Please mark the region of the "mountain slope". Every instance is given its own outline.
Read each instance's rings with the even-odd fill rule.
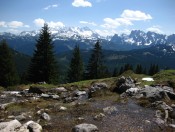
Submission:
[[[120,35],[115,34],[114,36],[109,36],[105,37],[100,35],[87,27],[82,28],[74,27],[67,27],[63,28],[57,29],[52,29],[51,31],[56,53],[58,53],[72,50],[76,44],[80,44],[80,49],[87,50],[93,49],[92,48],[96,41],[100,39],[101,41],[102,48],[105,50],[110,50],[117,51],[121,50],[126,51],[134,49],[139,49],[149,47],[155,45],[175,45],[175,34],[169,35],[169,36],[152,32],[146,32],[148,33],[138,30],[134,30],[128,35],[124,34]],[[38,36],[39,31],[24,31],[17,35],[9,33],[1,33],[0,36],[0,40],[5,39],[6,39],[10,47],[16,50],[29,55],[32,55]]]

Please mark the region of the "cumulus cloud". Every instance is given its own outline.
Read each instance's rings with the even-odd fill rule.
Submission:
[[[52,22],[54,21],[47,22],[43,19],[39,18],[34,20],[34,24],[39,27],[41,27],[45,24],[43,23],[47,23],[50,28],[61,28],[65,26],[62,22]]]
[[[130,21],[126,19],[122,18],[118,18],[114,19],[110,18],[105,18],[104,20],[105,24],[101,25],[102,27],[107,28],[116,28],[122,25],[124,25],[129,26],[127,25],[132,25],[134,24]]]
[[[36,19],[33,21],[36,26],[41,27],[44,25],[45,21],[44,19],[39,18],[37,19]]]
[[[97,26],[97,24],[93,22],[81,21],[79,22],[82,24],[86,24],[94,26]]]
[[[164,32],[160,29],[160,26],[153,26],[148,28],[145,30],[147,31],[155,32],[161,34]]]
[[[89,1],[85,0],[74,0],[72,4],[72,6],[77,7],[92,7],[92,5]]]
[[[137,11],[129,10],[124,10],[122,14],[121,13],[121,17],[126,19],[133,20],[147,20],[152,19],[151,15],[149,14],[147,14],[143,12],[136,10]]]
[[[13,28],[19,28],[24,27],[29,28],[30,26],[29,25],[25,25],[23,22],[17,21],[6,22],[4,21],[0,21],[0,27],[4,27]]]
[[[43,9],[46,10],[47,10],[51,8],[55,8],[59,6],[56,4],[52,4],[54,5],[49,5]]]
[[[101,25],[102,27],[107,28],[116,28],[120,26],[129,26],[134,25],[133,22],[134,21],[140,21],[152,19],[151,15],[149,14],[143,13],[145,12],[138,11],[128,10],[124,10],[122,14],[120,16],[122,17],[116,18],[104,18],[104,24]]]

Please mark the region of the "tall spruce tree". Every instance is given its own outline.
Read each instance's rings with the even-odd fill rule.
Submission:
[[[79,45],[76,45],[73,51],[73,56],[71,60],[70,65],[68,72],[68,81],[70,82],[74,82],[83,80],[83,72],[84,74],[83,69],[83,63],[80,52]]]
[[[0,43],[0,85],[4,87],[12,86],[13,85],[18,84],[19,80],[19,76],[18,76],[14,61],[12,55],[11,51],[7,44],[5,40],[2,40]]]
[[[44,82],[51,83],[57,83],[58,81],[58,69],[57,62],[55,58],[53,49],[54,47],[52,42],[51,33],[50,33],[48,25],[45,23],[40,32],[39,37],[37,41],[36,48],[34,52],[34,54],[31,60],[31,62],[28,73],[28,78],[30,82],[35,82],[33,83],[39,82],[46,81]]]
[[[99,40],[98,40],[94,46],[94,49],[93,50],[87,66],[86,73],[86,78],[89,79],[94,79],[103,78],[104,76],[105,70],[106,72],[106,67],[104,65],[103,59],[102,48],[101,48]]]

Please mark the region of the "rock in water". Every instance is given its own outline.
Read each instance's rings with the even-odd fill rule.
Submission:
[[[97,126],[96,126],[92,124],[88,124],[85,123],[77,125],[72,129],[72,132],[98,132],[98,130]]]

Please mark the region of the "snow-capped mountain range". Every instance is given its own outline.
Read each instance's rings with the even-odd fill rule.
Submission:
[[[81,49],[91,49],[97,40],[100,40],[102,45],[103,49],[107,50],[111,50],[115,51],[120,50],[127,50],[144,48],[157,45],[171,45],[173,50],[175,50],[175,34],[169,35],[160,34],[153,32],[145,32],[138,30],[133,30],[129,35],[123,34],[120,35],[116,34],[113,36],[102,36],[96,32],[87,27],[82,28],[76,27],[63,27],[65,28],[55,29],[51,29],[52,36],[56,50],[56,52],[61,52],[73,49],[75,45],[75,44],[79,44]],[[9,45],[14,49],[21,52],[31,55],[33,51],[37,39],[39,34],[39,31],[24,31],[19,34],[5,33],[7,32],[0,33],[0,40],[5,39],[6,39]]]

